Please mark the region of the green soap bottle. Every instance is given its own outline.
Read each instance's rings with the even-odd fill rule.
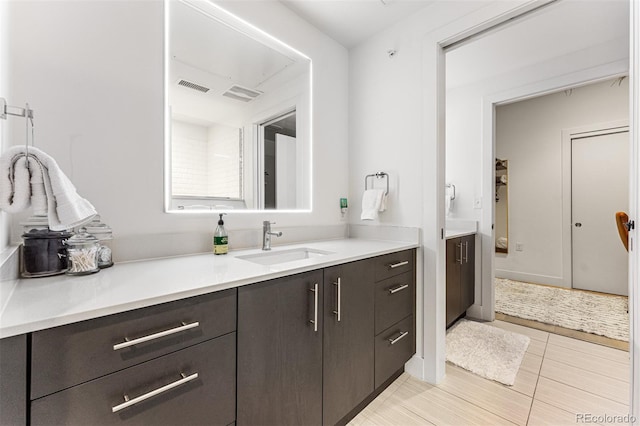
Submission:
[[[218,222],[218,226],[216,228],[213,239],[213,244],[214,254],[219,255],[228,253],[228,235],[224,227],[224,223],[221,217],[226,213],[222,213]]]

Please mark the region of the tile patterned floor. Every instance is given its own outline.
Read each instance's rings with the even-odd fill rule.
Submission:
[[[423,425],[577,425],[577,414],[588,413],[595,415],[626,415],[628,411],[629,389],[629,352],[496,320],[491,325],[530,336],[531,341],[515,382],[511,387],[487,380],[450,364],[446,365],[446,377],[442,383],[436,386],[419,381],[405,373],[349,423],[350,426]]]

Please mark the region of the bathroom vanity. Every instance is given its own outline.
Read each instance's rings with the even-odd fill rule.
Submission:
[[[264,255],[255,249],[222,256],[204,255],[126,263],[87,277],[54,277],[18,282],[0,317],[1,424],[212,424],[225,425],[280,424],[345,424],[403,372],[404,365],[415,352],[415,244],[349,239],[308,244],[303,248],[283,248]],[[305,252],[307,257],[289,261],[292,253]]]
[[[475,241],[476,235],[475,231],[467,230],[448,231],[446,241],[446,325],[448,329],[457,319],[464,315],[467,309],[474,304],[475,288]]]

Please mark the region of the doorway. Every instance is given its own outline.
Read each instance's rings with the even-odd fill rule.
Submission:
[[[447,124],[447,146],[450,133],[460,133],[461,126],[466,126],[465,133],[469,135],[469,128],[483,139],[477,152],[469,152],[466,156],[482,157],[482,166],[474,166],[482,171],[475,176],[471,162],[464,164],[463,155],[451,156],[447,153],[446,171],[463,169],[476,179],[467,179],[470,183],[465,189],[458,180],[447,176],[442,180],[456,184],[459,191],[459,206],[466,195],[466,210],[461,217],[466,215],[477,218],[482,236],[482,259],[481,284],[476,289],[476,307],[466,312],[486,320],[491,320],[494,302],[492,291],[494,264],[493,259],[495,248],[494,211],[492,207],[494,201],[496,185],[494,171],[496,158],[508,160],[509,168],[509,182],[513,182],[513,171],[517,171],[521,166],[508,155],[501,155],[495,151],[493,138],[496,131],[495,115],[496,105],[515,99],[523,99],[560,90],[560,94],[572,85],[614,77],[629,71],[625,63],[620,63],[615,67],[594,67],[590,70],[577,68],[563,75],[544,74],[556,63],[551,60],[539,67],[537,78],[526,79],[528,69],[518,68],[518,73],[500,75],[506,85],[500,85],[497,79],[484,81],[485,92],[480,87],[476,92],[476,98],[463,107],[471,109],[480,102],[482,111],[477,128],[474,120],[459,120],[457,128],[451,129]],[[557,284],[562,284],[562,254],[557,256],[557,273],[552,275]],[[509,225],[509,253],[516,252],[516,240],[512,234],[513,228],[510,220]],[[553,226],[555,235],[563,237],[562,223],[559,219]],[[553,244],[548,243],[535,253],[544,255]],[[475,52],[475,59],[482,57],[483,61],[491,62],[483,53]],[[535,205],[531,210],[543,214],[545,209]],[[450,110],[450,98],[447,90],[447,120]],[[531,250],[525,241],[521,246],[524,251]],[[555,181],[562,182],[562,174],[556,174]],[[446,61],[447,73],[449,65],[449,51],[447,55]],[[553,194],[558,200],[560,190]],[[457,152],[465,155],[464,148]],[[531,155],[536,153],[533,145]],[[450,159],[459,164],[451,164]],[[471,150],[477,149],[469,144]],[[513,213],[509,205],[509,214]],[[460,94],[466,90],[459,89]],[[475,40],[468,45],[476,44]]]
[[[508,202],[508,251],[499,250],[498,202],[495,207],[496,232],[495,275],[495,303],[496,317],[510,321],[533,320],[528,326],[565,334],[573,330],[583,332],[579,338],[626,349],[629,335],[628,302],[628,255],[619,237],[615,219],[617,211],[628,211],[629,202],[628,129],[628,82],[626,77],[618,77],[572,87],[539,96],[500,103],[495,109],[495,155],[508,160],[508,198],[502,188],[496,187],[496,195]],[[616,341],[598,339],[594,336],[603,336]]]
[[[628,128],[604,129],[593,132],[571,135],[571,172],[572,276],[572,288],[628,296],[628,256],[626,250],[622,250],[617,228],[613,219],[618,211],[628,212],[629,202],[629,171],[627,166],[629,155],[629,136]]]
[[[259,125],[260,151],[259,156],[261,160],[263,170],[259,177],[258,187],[263,189],[261,193],[261,205],[266,209],[297,209],[297,184],[301,168],[302,151],[296,143],[296,111],[293,110],[274,118]]]

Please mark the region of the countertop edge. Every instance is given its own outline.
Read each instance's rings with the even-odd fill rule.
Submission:
[[[51,328],[120,313],[187,298],[243,286],[315,270],[383,255],[400,251],[418,248],[419,244],[411,242],[374,240],[370,240],[387,243],[394,246],[388,248],[360,254],[349,254],[339,259],[333,259],[322,261],[308,265],[302,265],[236,280],[218,284],[204,285],[199,287],[182,290],[162,295],[138,299],[94,309],[47,318],[31,322],[25,322],[4,327],[0,325],[0,339],[27,333],[35,332]],[[295,246],[305,245],[310,246],[317,244],[315,242],[307,244],[295,244]],[[10,299],[5,308],[12,303]],[[240,250],[237,252],[245,252],[248,250]],[[144,261],[136,261],[135,263],[146,262]]]

